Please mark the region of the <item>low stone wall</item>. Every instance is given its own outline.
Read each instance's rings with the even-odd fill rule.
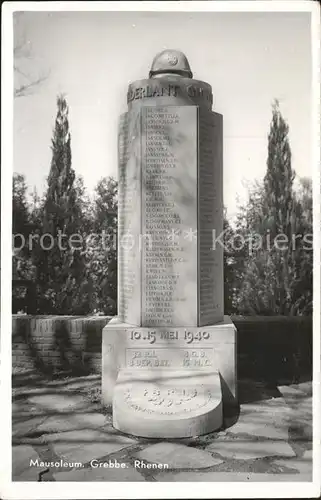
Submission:
[[[60,370],[84,373],[101,372],[101,344],[102,330],[111,317],[105,317],[43,316],[14,315],[12,322],[12,355],[13,369],[30,369],[35,368],[45,373],[49,373]]]
[[[13,371],[21,369],[30,369],[34,368],[45,373],[51,373],[60,370],[81,374],[101,372],[101,344],[102,330],[111,317],[39,316],[26,316],[14,315],[12,322],[12,355]],[[312,373],[312,318],[300,317],[266,317],[256,316],[244,318],[237,316],[232,318],[238,330],[238,378],[249,378],[268,381],[272,383],[298,379],[304,376],[310,378]]]

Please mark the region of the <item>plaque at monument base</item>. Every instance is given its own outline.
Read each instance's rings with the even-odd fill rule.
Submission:
[[[113,424],[115,428],[133,435],[148,437],[169,438],[180,438],[200,435],[208,433],[212,428],[220,428],[222,421],[222,402],[219,376],[218,372],[206,373],[190,370],[166,372],[150,370],[140,371],[121,370],[114,390],[113,407]]]
[[[115,427],[124,432],[147,437],[185,437],[208,433],[220,427],[222,423],[222,405],[236,404],[236,330],[232,322],[224,315],[223,292],[223,246],[216,242],[223,229],[223,201],[222,116],[212,111],[212,96],[210,84],[194,80],[186,57],[181,52],[167,50],[155,57],[148,81],[143,79],[130,84],[128,92],[128,112],[121,116],[118,137],[119,161],[118,269],[118,316],[103,329],[102,362],[102,395],[104,403],[113,405],[113,422]]]

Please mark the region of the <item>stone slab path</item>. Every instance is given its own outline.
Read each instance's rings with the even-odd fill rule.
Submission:
[[[110,409],[101,408],[100,399],[100,376],[69,378],[51,381],[26,377],[24,383],[17,388],[13,382],[13,428],[12,477],[14,481],[212,481],[220,482],[237,481],[312,481],[312,382],[274,388],[268,388],[252,381],[240,381],[239,388],[241,404],[239,415],[225,415],[223,428],[216,432],[200,437],[172,440],[145,439],[122,434],[113,428]]]

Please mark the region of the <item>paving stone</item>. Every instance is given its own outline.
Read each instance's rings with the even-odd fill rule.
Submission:
[[[31,434],[44,422],[46,418],[45,416],[41,416],[28,418],[28,416],[26,416],[24,420],[18,421],[13,421],[12,426],[12,437],[15,439],[21,438],[27,436]]]
[[[283,460],[275,460],[272,462],[282,468],[286,468],[286,470],[287,474],[291,470],[295,471],[297,474],[310,475],[311,475],[311,479],[309,480],[312,480],[312,460],[308,457],[309,458],[301,457],[303,458],[298,458],[296,457],[295,459]]]
[[[228,429],[228,433],[233,435],[240,434],[247,434],[250,436],[261,437],[271,439],[287,441],[288,437],[288,425],[283,425],[276,427],[273,421],[261,418],[256,418],[253,422],[253,419],[246,420],[246,417],[242,416],[237,422],[237,423]]]
[[[64,459],[69,462],[81,462],[84,464],[95,458],[103,457],[136,443],[137,442],[133,439],[118,433],[111,428],[105,432],[92,430],[64,432],[44,437],[49,441],[53,443],[53,449],[56,455]]]
[[[14,416],[15,414],[20,415],[21,412],[24,412],[25,406],[25,401],[21,400],[17,400],[19,401],[12,402],[12,415]]]
[[[169,469],[190,468],[204,468],[216,465],[223,461],[220,459],[214,458],[208,453],[202,450],[197,449],[174,443],[162,442],[150,446],[139,452],[134,455],[136,459],[146,461],[155,464],[168,464]]]
[[[247,403],[242,405],[240,409],[240,413],[237,421],[227,429],[228,435],[246,434],[257,437],[262,437],[266,439],[270,439],[286,441],[288,440],[288,431],[289,427],[291,410],[283,398],[275,398],[273,399],[260,401],[253,403]]]
[[[282,386],[278,388],[282,393],[287,403],[291,407],[292,411],[294,409],[296,415],[304,415],[305,418],[312,418],[312,399],[311,395],[305,393],[293,387],[289,386]],[[293,413],[291,413],[291,418],[293,418]]]
[[[296,419],[291,422],[289,435],[291,439],[291,440],[296,441],[296,440],[305,442],[306,443],[312,442],[313,434],[313,427],[311,422],[308,422],[301,419],[301,420]]]
[[[288,403],[295,412],[299,414],[303,414],[307,416],[309,415],[311,419],[313,408],[312,398],[307,396],[303,396],[300,400],[297,400],[293,402]]]
[[[303,454],[303,458],[306,460],[311,460],[312,462],[313,458],[313,451],[312,449],[309,449],[305,450]]]
[[[302,396],[302,392],[297,389],[296,387],[291,386],[287,386],[283,385],[285,386],[279,386],[277,387],[281,394],[286,398],[287,396],[301,398]]]
[[[45,394],[33,396],[28,398],[28,400],[31,404],[39,406],[48,409],[52,411],[69,411],[72,409],[83,407],[84,404],[88,404],[81,395],[59,394]]]
[[[227,482],[273,482],[277,483],[282,482],[304,482],[311,481],[309,475],[299,474],[280,474],[258,473],[221,472],[210,471],[206,472],[179,472],[177,473],[165,471],[155,475],[155,480],[163,482]]]
[[[313,426],[312,425],[313,412],[312,403],[312,398],[308,397],[300,401],[296,406],[292,408],[291,416],[289,425],[290,431],[291,439],[302,439],[308,441],[312,441]]]
[[[83,423],[85,423],[89,428],[93,428],[97,429],[97,427],[104,426],[108,423],[109,419],[109,417],[107,417],[101,413],[97,412],[89,412],[87,413],[81,413],[75,415],[75,420],[79,425],[79,426]]]
[[[12,481],[38,481],[39,473],[45,469],[39,466],[30,464],[31,459],[33,461],[40,460],[39,456],[35,449],[28,445],[18,445],[12,447]]]
[[[48,388],[46,387],[31,387],[21,386],[23,387],[19,387],[13,388],[12,395],[13,393],[13,397],[19,397],[23,396],[24,401],[25,400],[27,396],[34,396],[38,395],[47,394],[48,392]]]
[[[291,408],[287,404],[283,397],[278,397],[269,399],[265,400],[262,400],[250,403],[246,403],[241,405],[241,410],[244,414],[255,413],[263,413],[267,414],[269,413],[273,414],[273,417],[278,418],[282,418],[286,420],[290,416]]]
[[[90,413],[81,413],[65,416],[61,414],[48,417],[38,427],[38,431],[42,433],[51,433],[67,431],[71,430],[90,429],[96,429],[102,427],[108,423],[108,418],[104,415],[100,413],[96,412]]]
[[[297,415],[294,412],[293,417],[289,423],[289,427],[290,426],[302,427],[303,429],[302,430],[304,431],[304,427],[307,426],[308,426],[312,428],[312,420],[309,416]]]
[[[216,440],[206,447],[206,450],[215,453],[217,453],[223,457],[229,459],[235,459],[246,460],[262,458],[271,456],[293,457],[295,454],[290,445],[284,441],[268,441],[264,440],[253,441],[255,440],[237,439],[229,440]]]
[[[110,442],[118,439],[131,444],[136,442],[136,440],[132,438],[120,433],[111,426],[105,426],[105,427],[98,430],[93,429],[75,430],[43,435],[42,437],[44,442],[56,443],[61,442],[65,443],[68,442],[74,443],[77,442],[93,443],[91,442]]]
[[[313,409],[313,407],[312,398],[308,397],[304,397],[304,398],[300,400],[294,408],[294,414],[303,418],[308,419],[312,419]]]
[[[123,482],[127,481],[132,482],[144,481],[144,477],[135,469],[130,467],[122,468],[114,469],[116,468],[108,468],[101,467],[97,468],[92,468],[74,469],[70,471],[55,473],[53,474],[55,481],[75,481],[80,482],[109,481],[119,481]]]
[[[306,381],[308,382],[304,382],[297,384],[291,384],[290,388],[291,387],[309,396],[313,396],[312,395],[313,388],[312,381]]]
[[[93,388],[97,387],[101,388],[101,378],[97,379],[85,380],[78,381],[76,380],[70,382],[66,387],[66,390],[83,390],[89,387],[93,387]]]
[[[96,381],[101,381],[101,375],[93,374],[92,375],[78,376],[72,377],[72,376],[64,378],[65,379],[60,380],[56,380],[48,381],[46,385],[49,387],[55,387],[59,388],[68,387],[74,384],[74,383],[78,384],[83,387]]]
[[[291,409],[283,397],[260,401],[254,403],[250,403],[241,405],[239,419],[245,418],[246,421],[251,419],[258,424],[264,421],[271,424],[274,423],[278,425],[286,425],[289,420],[291,416]]]

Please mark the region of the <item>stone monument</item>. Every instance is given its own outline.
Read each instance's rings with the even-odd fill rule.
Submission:
[[[222,115],[212,111],[212,92],[210,84],[194,79],[187,59],[182,52],[166,49],[155,57],[148,78],[130,83],[127,96],[128,111],[120,117],[118,140],[119,163],[118,290],[118,316],[104,328],[102,343],[102,396],[104,404],[113,406],[113,426],[123,432],[145,437],[174,438],[202,435],[219,428],[222,423],[223,405],[236,404],[236,329],[228,317],[224,317],[223,290],[223,247],[219,237],[223,230],[223,160]]]

